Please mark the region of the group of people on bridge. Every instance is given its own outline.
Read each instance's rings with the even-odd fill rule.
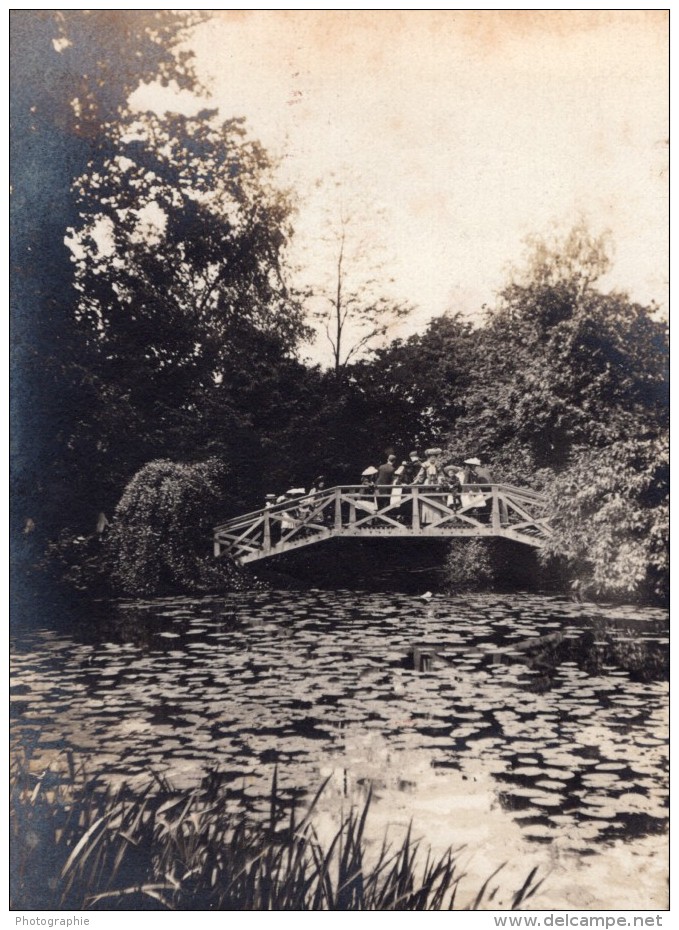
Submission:
[[[485,500],[479,496],[479,486],[491,484],[492,480],[488,470],[477,457],[465,459],[463,466],[441,463],[442,450],[438,447],[425,450],[425,460],[421,459],[416,449],[409,454],[409,460],[404,460],[397,466],[397,456],[390,454],[384,463],[377,468],[370,466],[362,473],[361,484],[375,494],[375,501],[378,509],[388,505],[398,505],[403,494],[404,486],[419,486],[446,492],[446,505],[455,510],[472,505],[485,506]],[[429,504],[422,502],[420,517],[422,523],[434,522],[439,512]]]
[[[361,485],[381,488],[391,485],[395,487],[406,485],[423,485],[448,489],[459,493],[464,485],[490,484],[492,480],[489,472],[476,457],[465,460],[463,466],[451,464],[444,465],[441,461],[442,449],[432,448],[425,451],[425,461],[421,460],[418,452],[414,451],[409,454],[409,460],[403,460],[400,465],[396,465],[397,457],[393,454],[388,456],[386,462],[377,468],[370,466],[362,472]]]
[[[421,486],[424,491],[446,492],[442,499],[450,509],[484,508],[486,503],[479,486],[492,484],[490,473],[476,456],[465,460],[462,466],[443,463],[441,448],[426,449],[423,460],[417,451],[410,452],[407,460],[398,461],[396,454],[388,455],[385,462],[378,467],[370,466],[363,471],[360,477],[360,509],[370,514],[388,507],[395,519],[404,519],[402,496],[408,487]],[[304,521],[314,510],[314,499],[327,488],[325,476],[321,475],[316,478],[308,492],[303,488],[293,488],[280,495],[266,494],[265,509],[276,507],[280,516],[281,530],[290,529]],[[422,501],[419,512],[420,522],[426,524],[437,519],[439,511],[429,503]],[[330,516],[329,511],[321,514],[320,519],[326,522]]]

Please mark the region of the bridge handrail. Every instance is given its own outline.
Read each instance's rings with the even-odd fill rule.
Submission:
[[[266,514],[281,513],[296,508],[302,503],[317,500],[323,497],[330,499],[336,496],[336,492],[345,493],[359,493],[363,495],[376,493],[380,490],[389,491],[399,488],[406,493],[406,501],[413,488],[428,494],[450,494],[451,490],[440,485],[410,484],[397,485],[389,484],[370,487],[359,484],[339,485],[302,495],[292,500],[279,503],[240,515],[213,527],[213,532],[243,526]],[[495,490],[528,498],[538,503],[546,502],[544,496],[532,489],[503,484],[478,482],[461,485],[462,493],[467,489],[477,489],[488,492]]]

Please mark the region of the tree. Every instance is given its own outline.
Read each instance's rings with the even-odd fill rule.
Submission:
[[[379,209],[346,194],[346,182],[335,182],[323,189],[327,199],[323,237],[327,269],[321,281],[310,286],[309,293],[312,298],[312,316],[319,324],[331,348],[333,368],[336,376],[350,363],[388,334],[395,325],[412,311],[412,305],[387,295],[393,280],[386,274],[382,251]]]
[[[456,457],[469,450],[490,454],[526,480],[540,468],[561,469],[567,465],[572,449],[585,443],[599,448],[629,436],[656,435],[663,428],[667,410],[667,344],[665,324],[655,318],[655,308],[638,306],[622,294],[604,294],[593,286],[606,268],[604,239],[591,237],[579,226],[564,241],[563,250],[534,240],[526,273],[503,290],[501,300],[480,335],[475,375],[464,400],[465,410],[450,441],[450,453]]]
[[[222,123],[207,110],[194,117],[143,114],[121,127],[115,151],[77,181],[78,203],[83,220],[70,239],[76,261],[77,321],[89,354],[87,366],[95,400],[90,416],[80,422],[75,440],[81,456],[87,454],[111,497],[142,463],[158,456],[177,455],[200,458],[217,437],[256,426],[263,410],[268,409],[267,388],[306,332],[299,305],[288,292],[284,271],[284,252],[290,233],[291,200],[273,184],[271,163],[261,146],[247,137],[240,119]]]
[[[598,592],[629,596],[651,592],[656,597],[664,595],[667,578],[667,333],[653,306],[643,308],[623,294],[601,292],[595,285],[608,266],[605,238],[592,237],[581,224],[559,244],[534,241],[527,269],[502,292],[500,303],[480,332],[473,379],[462,401],[465,409],[447,443],[448,456],[459,460],[471,452],[491,457],[496,479],[542,486],[548,498],[554,534],[543,552],[552,566],[557,563]]]
[[[385,441],[396,442],[408,447],[436,444],[444,438],[464,411],[463,398],[474,376],[478,343],[478,332],[460,314],[447,314],[430,321],[425,330],[404,340],[396,340],[383,349],[377,349],[373,359],[355,366],[353,372],[359,385],[370,401],[371,432],[379,436],[386,431]]]
[[[141,83],[157,80],[190,89],[196,86],[189,55],[179,48],[188,30],[203,14],[178,14],[166,11],[14,10],[11,14],[11,251],[12,291],[11,295],[12,471],[15,529],[20,532],[29,517],[42,544],[70,521],[88,520],[92,505],[74,492],[73,462],[67,463],[73,422],[88,411],[89,392],[78,364],[83,350],[75,325],[72,259],[64,241],[66,229],[78,220],[70,184],[84,171],[89,160],[108,144],[106,127],[116,122],[130,95]]]

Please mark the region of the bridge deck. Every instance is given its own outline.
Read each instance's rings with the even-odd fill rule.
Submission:
[[[435,486],[384,486],[372,491],[357,485],[335,487],[243,515],[214,528],[214,551],[216,556],[226,553],[242,564],[270,557],[336,537],[502,537],[539,548],[551,533],[545,514],[546,506],[544,498],[534,491],[500,484],[487,484],[463,488],[461,496]]]

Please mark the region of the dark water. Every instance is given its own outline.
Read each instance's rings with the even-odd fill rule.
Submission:
[[[452,791],[467,793],[468,809],[482,782],[493,807],[515,822],[524,840],[540,844],[566,834],[574,847],[659,833],[667,821],[668,709],[668,620],[664,610],[581,606],[556,598],[528,595],[419,598],[405,595],[313,590],[127,603],[114,608],[107,620],[68,634],[41,630],[14,640],[12,666],[13,743],[31,755],[34,772],[53,764],[60,751],[73,748],[91,771],[107,781],[142,783],[155,771],[181,788],[197,783],[208,771],[221,780],[237,802],[260,808],[269,791],[275,763],[282,791],[291,799],[313,792],[329,774],[338,798],[367,785],[403,796],[405,808]]]

